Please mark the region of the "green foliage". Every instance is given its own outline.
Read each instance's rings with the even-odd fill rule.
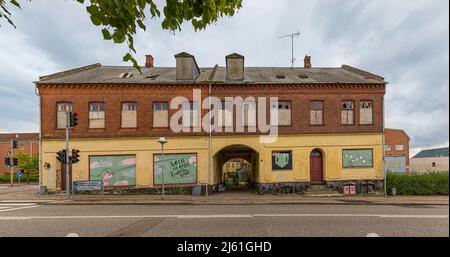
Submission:
[[[136,52],[134,45],[134,39],[137,29],[146,30],[145,21],[147,17],[146,10],[149,10],[150,18],[160,17],[161,13],[153,0],[75,0],[80,3],[87,5],[86,9],[90,16],[91,21],[94,25],[102,27],[101,31],[105,40],[113,40],[115,44],[121,44],[126,43],[130,51],[123,57],[123,61],[128,62],[132,62],[133,66],[140,71],[140,67],[133,56]],[[206,28],[210,24],[217,22],[219,18],[226,16],[230,17],[234,15],[236,11],[242,7],[242,0],[167,0],[163,10],[164,18],[162,24],[162,28],[167,30],[174,31],[180,30],[181,26],[184,21],[190,21],[196,31]],[[11,19],[11,14],[8,10],[5,0],[0,0],[0,18],[4,18],[15,27]],[[16,0],[10,0],[11,4],[19,8],[21,7]]]
[[[408,176],[403,174],[393,173],[387,173],[386,182],[387,180],[387,190],[388,194],[392,194],[391,189],[396,186],[397,195],[449,195],[449,176],[448,172],[436,172],[434,173],[412,174]]]
[[[5,175],[0,175],[0,183],[1,183],[5,184],[10,183],[10,174],[3,174]],[[39,176],[35,175],[28,177],[29,182],[35,183],[39,182]],[[14,175],[13,177],[13,181],[14,183],[18,183],[18,177]],[[22,184],[24,182],[24,178],[22,176],[21,181]]]

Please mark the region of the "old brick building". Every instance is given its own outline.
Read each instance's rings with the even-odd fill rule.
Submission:
[[[340,190],[345,183],[356,182],[360,191],[364,185],[380,191],[383,179],[383,105],[386,83],[382,77],[345,65],[338,68],[316,68],[310,66],[310,59],[305,58],[305,68],[249,68],[244,66],[244,57],[238,54],[226,56],[226,67],[199,68],[193,55],[185,53],[176,54],[176,68],[154,68],[152,56],[147,56],[147,66],[142,68],[142,74],[131,67],[104,66],[96,64],[42,77],[36,82],[41,104],[42,159],[43,183],[50,190],[64,190],[64,169],[56,159],[56,152],[64,148],[64,138],[65,110],[78,113],[78,126],[71,130],[71,148],[80,149],[80,162],[72,166],[72,180],[102,180],[106,186],[126,186],[134,188],[160,188],[162,167],[170,172],[164,173],[164,181],[172,187],[189,187],[195,185],[209,185],[213,187],[222,183],[222,165],[230,159],[239,158],[246,159],[253,167],[251,182],[260,192],[271,192],[291,190],[302,192],[312,183],[325,183]],[[236,109],[227,109],[228,97],[240,97],[244,99],[278,97],[277,104],[270,102],[245,105],[243,112],[245,131],[239,131],[232,117],[240,117]],[[209,102],[205,100],[209,95],[219,99],[217,121],[225,120],[220,126],[223,130],[209,133],[195,123],[208,115]],[[278,136],[276,141],[270,142],[269,132],[255,129],[250,117],[261,118],[262,113],[274,118],[273,112],[278,115]],[[159,137],[167,137],[168,142],[165,146],[168,160],[161,161],[161,147],[157,141]],[[174,130],[170,122],[182,112],[182,118],[177,123],[183,131]],[[201,98],[197,100],[194,90],[201,92]],[[182,97],[181,102],[175,103],[175,97]],[[231,117],[232,123],[228,123],[226,117]]]
[[[14,140],[18,142],[17,147],[13,152],[14,153],[21,151],[28,154],[35,155],[39,153],[39,133],[12,133],[10,134],[0,134],[0,156],[1,160],[0,167],[0,175],[10,172],[9,168],[4,163],[4,158],[8,156],[8,154],[11,150],[11,140]],[[14,172],[17,172],[17,168],[15,168]]]
[[[385,148],[386,170],[389,172],[394,172],[403,173],[409,175],[410,171],[409,156],[409,144],[410,138],[404,130],[398,129],[391,129],[385,128]]]

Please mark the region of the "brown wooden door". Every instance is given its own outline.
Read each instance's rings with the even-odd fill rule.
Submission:
[[[64,191],[66,190],[66,166],[65,164],[61,164],[61,190]],[[70,177],[70,189],[72,189],[72,166],[70,163],[69,167]]]
[[[322,183],[324,182],[323,177],[323,156],[320,150],[315,150],[311,152],[310,159],[310,171],[311,183]]]

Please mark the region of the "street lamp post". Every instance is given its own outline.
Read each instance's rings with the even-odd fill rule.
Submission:
[[[164,176],[164,144],[168,143],[165,137],[161,137],[158,141],[161,145],[161,173],[162,191],[162,197],[164,198],[165,193]]]

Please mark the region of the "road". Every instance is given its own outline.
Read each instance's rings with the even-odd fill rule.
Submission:
[[[0,201],[0,237],[17,236],[50,236],[54,237],[77,236],[85,237],[94,236],[143,236],[147,237],[198,236],[235,236],[258,237],[264,236],[327,237],[364,237],[368,236],[395,237],[420,237],[449,236],[449,205],[396,205],[310,205],[306,204],[278,205],[67,205],[62,201],[54,202],[50,201],[30,202]]]

